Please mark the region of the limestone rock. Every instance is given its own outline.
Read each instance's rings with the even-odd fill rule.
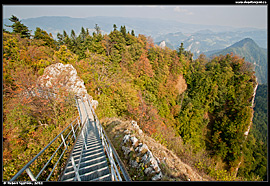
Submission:
[[[124,145],[128,143],[129,141],[130,143],[130,134],[126,134],[128,135],[125,135],[122,141],[123,146]]]
[[[75,68],[70,64],[68,64],[57,63],[49,66],[44,69],[44,74],[38,78],[37,82],[37,86],[41,89],[46,90],[49,92],[53,92],[57,94],[57,93],[61,88],[61,91],[73,92],[75,95],[79,95],[83,97],[84,98],[89,98],[94,109],[96,109],[98,105],[98,101],[97,100],[93,100],[92,96],[89,95],[83,81],[77,74],[77,72]]]
[[[139,168],[139,163],[138,165],[137,161],[133,160],[130,160],[130,163],[131,167],[135,168]]]
[[[138,135],[142,135],[143,133],[143,132],[139,127],[136,121],[132,120],[131,123],[135,130],[136,131],[140,134]]]
[[[132,145],[135,149],[137,147],[139,143],[138,144],[138,139],[136,137],[132,136],[130,139],[132,143]]]
[[[122,146],[122,150],[124,151],[124,155],[127,156],[128,156],[128,155],[131,151],[132,150],[128,147]]]
[[[163,176],[161,171],[159,174],[157,174],[151,178],[153,180],[151,181],[156,181],[161,180],[162,176]]]
[[[44,69],[44,74],[38,78],[38,83],[39,83],[41,87],[53,88],[57,87],[57,86],[73,92],[76,94],[82,95],[84,97],[86,96],[87,92],[86,88],[82,79],[77,75],[77,71],[76,70],[71,64],[67,64],[57,63],[49,66]]]
[[[92,105],[94,109],[96,109],[98,105],[98,101],[96,100],[92,100]]]
[[[155,175],[155,171],[150,167],[149,167],[145,169],[144,172],[146,175],[151,176]]]
[[[131,122],[132,126],[136,129],[139,129],[139,126],[138,126],[136,121],[132,120]]]
[[[146,152],[142,158],[142,161],[144,164],[150,166],[148,167],[152,167],[158,174],[160,171],[160,166],[159,168],[158,163],[157,161],[154,157],[151,151],[149,150],[148,149],[147,154]]]
[[[159,180],[163,177],[162,176],[161,170],[158,164],[159,164],[159,160],[155,158],[151,151],[149,149],[147,145],[139,142],[138,138],[135,137],[133,133],[131,136],[131,130],[130,132],[127,128],[124,132],[125,136],[124,136],[121,144],[122,146],[122,151],[124,152],[125,158],[129,161],[129,165],[133,168],[139,169],[141,165],[145,167],[144,172],[145,175],[149,176],[153,180]],[[132,120],[131,123],[134,129],[138,131],[140,129],[136,121]]]
[[[160,47],[163,49],[165,49],[166,45],[166,42],[164,40],[159,44],[159,48]]]
[[[140,143],[136,149],[134,150],[140,154],[144,154],[149,150],[147,145],[145,144]]]

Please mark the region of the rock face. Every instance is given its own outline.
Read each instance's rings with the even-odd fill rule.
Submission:
[[[135,180],[141,181],[146,179],[148,180],[177,181],[207,181],[212,180],[205,175],[201,175],[195,170],[190,166],[182,161],[176,154],[159,143],[151,137],[146,135],[140,128],[136,121],[123,121],[117,118],[105,118],[102,122],[109,137],[112,142],[118,150],[118,153],[123,155],[122,158],[131,177]],[[136,137],[138,140],[138,145],[133,147],[131,137]],[[135,138],[132,138],[134,142]]]
[[[70,64],[68,64],[56,63],[49,66],[44,69],[44,74],[38,78],[38,83],[39,87],[44,88],[50,89],[54,92],[60,89],[65,91],[72,92],[85,98],[89,97],[91,102],[93,106],[95,109],[98,105],[98,101],[94,100],[93,99],[90,95],[88,95],[86,88],[83,81],[77,74],[77,72],[75,68]]]
[[[166,42],[164,40],[158,45],[163,49],[165,49],[166,45]]]
[[[148,176],[150,176],[153,181],[161,180],[162,178],[162,173],[160,168],[158,164],[158,160],[154,157],[152,153],[149,149],[147,145],[142,143],[139,143],[139,141],[135,136],[131,135],[129,131],[127,130],[124,132],[127,133],[123,138],[121,145],[122,145],[122,150],[124,153],[126,159],[129,159],[129,163],[132,168],[139,169],[144,166],[144,174]],[[132,124],[133,128],[138,131],[138,133],[142,132],[138,125],[136,121],[132,120],[131,124]]]

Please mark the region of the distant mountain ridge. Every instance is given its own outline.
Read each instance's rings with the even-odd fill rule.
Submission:
[[[58,32],[62,33],[64,29],[69,34],[72,28],[76,34],[80,31],[82,26],[89,29],[93,31],[95,24],[98,24],[105,33],[109,33],[113,28],[113,24],[115,24],[119,27],[125,25],[128,31],[134,29],[135,33],[138,33],[153,37],[155,39],[156,37],[163,36],[167,34],[180,32],[185,33],[193,33],[197,32],[201,33],[224,32],[238,31],[242,31],[244,29],[226,26],[212,25],[205,25],[193,24],[185,23],[173,20],[168,20],[149,18],[141,18],[119,17],[100,16],[81,18],[76,18],[65,16],[43,16],[41,17],[22,19],[22,23],[29,27],[30,30],[35,31],[36,27],[43,29],[50,33],[52,33],[55,39]],[[7,19],[3,19],[3,23],[9,25],[12,23]],[[245,28],[244,30],[249,31],[256,31],[259,29],[249,28],[250,29]],[[166,42],[170,42],[164,39],[157,39],[157,41],[165,40]],[[8,30],[8,28],[3,27]]]
[[[114,23],[119,27],[124,24],[128,30],[132,29],[138,33],[142,34],[151,35],[153,38],[161,34],[166,34],[170,32],[175,32],[179,31],[186,32],[195,32],[203,29],[207,29],[210,25],[205,25],[189,24],[176,21],[172,20],[166,20],[150,18],[138,18],[122,17],[100,16],[81,18],[74,18],[66,16],[43,16],[41,17],[22,19],[22,23],[27,25],[30,29],[30,30],[34,31],[36,27],[40,27],[40,28],[52,33],[55,38],[58,31],[62,33],[64,29],[69,33],[73,28],[76,33],[79,32],[82,26],[86,28],[93,29],[96,23],[98,24],[104,32],[110,32]],[[215,31],[227,30],[231,30],[233,28],[226,26],[210,26],[210,30],[211,29]],[[3,24],[10,24],[10,21],[7,19],[3,19]]]
[[[255,41],[250,38],[246,38],[242,40],[237,42],[230,46],[222,50],[216,51],[210,51],[205,53],[205,55],[209,57],[228,54],[233,53],[242,57],[245,57],[245,60],[255,65],[255,74],[258,79],[259,84],[267,84],[267,69],[268,64],[267,57],[267,50],[258,46]]]
[[[230,31],[216,32],[212,31],[208,29],[206,30],[202,30],[192,33],[186,33],[180,32],[172,33],[161,35],[155,38],[154,37],[155,41],[159,41],[164,40],[172,44],[177,49],[181,42],[184,44],[184,48],[191,51],[194,55],[193,58],[196,59],[200,54],[215,50],[220,50],[230,46],[235,43],[245,38],[250,38],[254,40],[259,46],[263,48],[267,48],[267,30],[252,30],[238,29]]]

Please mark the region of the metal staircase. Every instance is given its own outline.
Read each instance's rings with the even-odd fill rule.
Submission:
[[[96,126],[94,120],[93,115],[91,112],[90,106],[87,101],[83,101],[83,98],[77,99],[77,103],[79,107],[79,111],[82,118],[82,120],[86,120],[86,125],[77,140],[74,148],[69,159],[69,161],[65,169],[64,174],[61,179],[61,181],[112,181],[111,176],[101,140]]]
[[[9,181],[14,181],[20,177],[20,175],[26,172],[32,181],[50,181],[51,177],[56,171],[56,167],[60,167],[62,171],[60,173],[58,177],[58,181],[131,181],[131,180],[124,166],[102,127],[92,107],[91,102],[88,97],[76,96],[75,97],[77,107],[79,112],[80,120],[77,118],[70,124],[59,134],[27,164]],[[31,165],[38,160],[39,156],[47,150],[55,141],[60,140],[60,137],[62,142],[36,176],[35,177],[31,170]],[[62,153],[54,164],[52,169],[47,169],[48,165],[52,163],[52,158],[53,160],[60,151]],[[71,152],[66,162],[61,164],[64,152],[65,153],[69,151]],[[46,180],[44,177],[40,178],[40,175],[46,175]],[[49,175],[44,174],[50,171],[46,170],[51,170]],[[70,145],[73,140],[74,146]]]
[[[66,167],[63,175],[60,181],[97,181],[95,180],[104,181],[111,181],[111,177],[105,153],[104,152],[101,140],[98,135],[94,131],[93,125],[87,130],[84,138],[83,133],[79,136],[75,146],[72,152],[68,163]]]

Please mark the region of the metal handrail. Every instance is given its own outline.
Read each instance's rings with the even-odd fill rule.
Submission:
[[[118,155],[112,144],[109,139],[105,131],[100,123],[98,118],[96,114],[88,97],[87,96],[87,100],[90,107],[92,113],[94,117],[94,121],[98,129],[99,135],[102,141],[102,145],[103,145],[110,163],[111,168],[111,172],[112,180],[119,181],[123,181],[123,180],[119,171],[119,169],[120,169],[125,181],[131,181],[131,179],[124,165]],[[116,159],[116,163],[115,161]]]
[[[64,153],[67,149],[68,149],[70,142],[71,144],[73,137],[75,141],[77,137],[76,132],[77,134],[79,133],[83,126],[79,121],[78,117],[74,120],[64,129],[44,148],[31,160],[19,171],[9,180],[11,181],[15,181],[25,170],[26,172],[32,181],[36,181],[51,161],[61,147],[62,146],[64,145],[65,147],[63,151],[57,161],[54,165],[53,168],[50,173],[46,180],[47,181],[49,180],[57,165],[62,157]],[[62,138],[62,142],[61,143],[51,156],[50,158],[36,176],[35,177],[29,167],[38,157],[40,157],[41,154],[45,152],[46,148],[47,150],[58,138]],[[70,131],[64,138],[63,133],[69,129],[70,127]],[[68,142],[67,140],[70,135],[72,132],[73,134]],[[78,122],[74,125],[73,125],[76,120]]]
[[[58,164],[71,143],[74,142],[75,144],[79,135],[82,135],[86,140],[87,133],[85,137],[85,131],[88,131],[88,126],[90,121],[88,114],[84,121],[82,123],[82,114],[78,102],[78,98],[82,100],[84,105],[83,97],[76,95],[75,97],[79,113],[79,116],[73,121],[64,129],[44,148],[31,160],[19,171],[9,180],[14,182],[25,170],[28,175],[32,181],[37,181],[39,177],[44,171],[51,161],[54,158],[58,151],[64,144],[64,149],[60,155],[57,161],[53,165],[53,167],[50,173],[46,179],[47,182],[51,177]],[[105,131],[100,123],[98,118],[96,114],[88,97],[87,96],[87,101],[94,117],[94,122],[96,127],[98,131],[98,134],[102,141],[102,144],[109,160],[110,165],[110,169],[112,180],[121,181],[123,180],[121,176],[122,174],[125,181],[132,181],[129,175],[112,144],[109,139]],[[49,159],[36,176],[32,172],[30,169],[30,165],[36,160],[59,138],[61,138],[62,142],[53,153]],[[66,136],[63,136],[64,132],[70,128],[70,130]],[[79,169],[79,166],[73,165],[75,172]],[[82,146],[82,148],[87,148],[85,142]],[[80,182],[80,176],[81,175],[77,174],[78,180]],[[78,122],[74,125],[75,120]],[[71,134],[71,138],[69,139],[70,134]],[[80,121],[79,119],[80,116]]]

